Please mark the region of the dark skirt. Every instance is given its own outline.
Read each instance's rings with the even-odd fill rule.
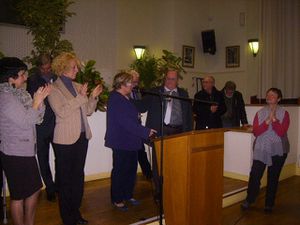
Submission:
[[[5,172],[10,193],[10,198],[13,200],[20,200],[25,199],[29,197],[37,191],[42,188],[42,182],[39,171],[37,161],[35,157],[30,157],[14,156],[6,155],[1,152],[1,160],[4,172]]]

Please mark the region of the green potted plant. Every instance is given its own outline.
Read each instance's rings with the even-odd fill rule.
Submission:
[[[157,86],[162,84],[164,77],[168,70],[176,70],[178,73],[180,79],[182,79],[182,73],[186,73],[186,72],[181,65],[182,61],[181,57],[177,57],[174,53],[163,49],[163,54],[161,58],[156,58],[150,55],[146,49],[145,55],[140,59],[136,59],[129,67],[139,72],[140,76],[141,88],[149,89],[149,88]]]
[[[68,18],[74,15],[74,13],[67,10],[69,6],[75,2],[68,0],[20,0],[17,5],[17,9],[20,13],[21,17],[29,31],[27,32],[32,35],[33,39],[33,44],[34,48],[31,52],[31,55],[24,58],[24,60],[32,65],[33,67],[36,66],[37,58],[40,54],[44,53],[48,54],[52,57],[56,56],[60,53],[66,51],[68,52],[73,51],[72,44],[67,40],[61,40],[61,33]]]
[[[76,77],[76,81],[81,84],[88,83],[88,93],[91,93],[91,89],[92,90],[99,84],[101,84],[103,88],[103,93],[99,96],[99,100],[97,106],[97,110],[102,111],[102,112],[106,111],[106,106],[108,98],[109,92],[107,87],[102,77],[101,78],[101,73],[95,69],[95,67],[96,61],[92,60],[90,60],[85,63],[83,63],[81,68]]]

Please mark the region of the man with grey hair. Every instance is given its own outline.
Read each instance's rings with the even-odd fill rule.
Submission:
[[[196,130],[208,129],[215,128],[222,128],[222,122],[221,117],[226,111],[226,106],[225,106],[223,94],[215,88],[215,80],[213,76],[205,76],[202,81],[202,90],[195,94],[194,98],[200,100],[206,101],[207,103],[195,101],[193,107],[193,111],[196,115]],[[213,102],[215,103],[208,103]]]

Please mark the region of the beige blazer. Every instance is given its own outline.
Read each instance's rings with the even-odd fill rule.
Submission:
[[[89,139],[93,136],[92,135],[87,119],[87,116],[91,115],[95,110],[97,103],[97,99],[84,97],[78,94],[75,98],[66,87],[60,78],[59,78],[53,83],[53,87],[51,93],[48,98],[50,105],[54,112],[56,116],[56,125],[55,125],[53,142],[57,144],[67,144],[65,145],[73,144],[77,141],[80,136],[81,130],[81,113],[82,111],[84,126],[85,126],[86,138]],[[72,83],[77,93],[82,85],[73,81]]]

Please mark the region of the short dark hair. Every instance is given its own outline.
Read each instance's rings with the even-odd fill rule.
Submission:
[[[26,71],[27,70],[27,66],[23,61],[16,57],[5,57],[1,59],[0,60],[0,83],[8,82],[9,78],[17,79],[19,71],[24,70]]]
[[[272,87],[273,88],[268,89],[266,93],[267,94],[271,91],[277,94],[278,98],[282,99],[282,93],[280,89]]]
[[[224,89],[227,90],[231,90],[235,91],[236,89],[236,84],[232,81],[227,81],[225,84],[225,85]]]
[[[39,67],[47,64],[51,64],[52,60],[51,56],[50,55],[46,53],[42,53],[37,59],[37,66]]]

